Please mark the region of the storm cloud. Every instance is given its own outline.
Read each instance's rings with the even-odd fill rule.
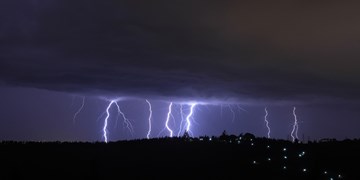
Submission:
[[[84,0],[75,1],[65,0],[15,0],[0,2],[0,81],[3,86],[30,87],[75,93],[87,93],[93,95],[105,95],[142,97],[195,98],[210,98],[248,100],[282,101],[286,100],[301,101],[337,99],[356,100],[360,99],[360,50],[360,3],[353,1],[223,1],[128,1],[110,0],[106,1]]]

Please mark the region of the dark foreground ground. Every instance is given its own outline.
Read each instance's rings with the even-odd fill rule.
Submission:
[[[28,179],[32,178],[39,179],[103,179],[107,178],[116,179],[215,179],[328,179],[360,179],[360,141],[334,141],[318,143],[309,143],[305,144],[263,139],[229,138],[220,139],[213,138],[207,139],[171,138],[107,143],[36,143],[4,142],[0,144],[0,179]]]

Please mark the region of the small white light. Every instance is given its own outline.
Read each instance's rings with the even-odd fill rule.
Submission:
[[[287,169],[287,167],[285,166],[283,166],[283,169]]]
[[[306,172],[308,170],[305,168],[304,167],[303,172]]]
[[[253,161],[253,164],[256,164],[256,161]]]
[[[210,141],[212,141],[212,138],[209,138]]]
[[[231,139],[230,142],[231,143],[232,143]]]
[[[342,177],[339,173],[338,178],[342,178]]]
[[[287,156],[284,156],[284,159],[287,159]]]
[[[254,143],[251,143],[251,146],[254,146]]]
[[[242,141],[238,141],[238,144],[242,143],[240,142]]]
[[[250,139],[250,141],[253,141],[253,139]]]
[[[271,161],[271,158],[268,158],[268,161]]]
[[[325,171],[324,170],[324,174],[327,174],[329,172]]]
[[[287,151],[287,149],[285,148],[283,148],[283,151]]]
[[[305,155],[305,151],[304,152],[303,150],[302,155]]]
[[[270,147],[268,144],[267,148],[269,149]]]
[[[333,180],[333,178],[330,178],[330,180]]]
[[[299,154],[299,157],[302,157],[302,154]]]

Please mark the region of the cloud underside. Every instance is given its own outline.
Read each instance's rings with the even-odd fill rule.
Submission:
[[[0,81],[3,85],[29,87],[102,96],[119,96],[196,99],[209,99],[259,101],[325,101],[331,99],[358,100],[359,96],[360,74],[358,70],[360,26],[357,21],[360,16],[358,9],[359,3],[328,1],[287,3],[267,2],[258,3],[246,2],[186,2],[180,1],[172,2],[162,1],[152,2],[144,1],[141,5],[127,1],[70,1],[50,0],[45,2],[33,1],[0,2]]]

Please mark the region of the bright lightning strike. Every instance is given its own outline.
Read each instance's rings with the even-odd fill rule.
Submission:
[[[170,133],[170,137],[174,136],[173,135],[173,132],[169,126],[169,121],[172,114],[172,107],[173,103],[171,102],[169,106],[169,111],[168,112],[166,121],[165,125],[167,129]]]
[[[108,141],[107,132],[108,120],[110,116],[110,114],[109,110],[112,105],[115,101],[111,101],[106,110],[107,115],[104,122],[103,131],[103,135],[105,143],[109,142]]]
[[[147,135],[147,139],[151,138],[150,137],[150,135],[152,127],[151,118],[152,120],[152,108],[151,103],[147,100],[145,101],[148,103],[149,107],[149,119],[148,117],[149,129]]]
[[[294,121],[293,128],[291,134],[291,136],[294,143],[295,139],[298,139],[298,124],[296,112],[296,107],[294,107],[293,110]]]
[[[190,119],[193,115],[194,107],[198,104],[194,103],[192,105],[191,103],[190,110],[190,111],[187,117],[186,116],[187,127],[186,128],[186,132],[190,132],[191,123]]]
[[[269,121],[267,120],[268,112],[266,106],[265,109],[265,113],[264,120],[266,124],[266,126],[268,130],[267,137],[270,138],[270,134],[271,130],[270,132]]]
[[[104,122],[103,130],[103,134],[104,140],[107,144],[108,141],[107,132],[108,121],[110,116],[110,111],[109,111],[112,105],[115,104],[117,108],[119,114],[121,114],[128,129],[133,136],[133,127],[130,121],[126,118],[125,114],[121,111],[120,106],[119,106],[117,101],[115,100],[111,100],[109,104],[106,109],[106,113],[107,115]]]
[[[75,123],[77,115],[81,112],[84,106],[85,102],[85,97],[83,97],[82,100],[82,105],[81,106],[75,114],[74,113],[73,119],[73,123]]]

